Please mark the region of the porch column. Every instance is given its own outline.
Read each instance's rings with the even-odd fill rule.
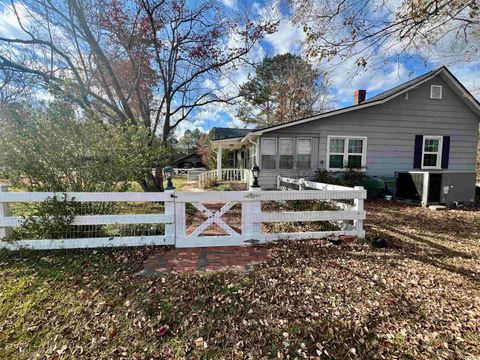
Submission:
[[[217,155],[217,178],[220,182],[222,178],[222,149],[221,145],[218,146]]]

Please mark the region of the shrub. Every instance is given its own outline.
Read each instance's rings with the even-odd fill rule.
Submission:
[[[315,175],[312,181],[316,182],[332,184],[338,184],[338,180],[332,173],[325,169],[317,169],[315,173]]]
[[[76,191],[126,191],[130,182],[145,179],[145,174],[150,173],[160,154],[160,149],[154,149],[148,145],[152,135],[147,128],[125,124],[116,126],[102,123],[94,113],[76,114],[68,104],[54,102],[45,110],[32,110],[19,113],[13,111],[0,120],[0,147],[4,178],[10,180],[14,186],[31,191],[53,191],[57,192]]]
[[[217,185],[218,184],[216,179],[208,179],[204,182],[203,187],[205,189],[212,189],[216,187]]]
[[[229,184],[222,184],[218,185],[215,189],[215,190],[222,191],[232,191],[234,190],[232,186]]]
[[[362,186],[365,176],[364,172],[357,168],[347,168],[344,170],[346,171],[342,173],[340,180],[341,185],[351,187],[358,186]]]
[[[244,183],[229,183],[227,184],[220,184],[214,188],[214,190],[221,191],[243,191],[247,189],[247,185]]]
[[[7,241],[15,241],[25,239],[55,239],[68,238],[72,227],[71,225],[74,219],[78,203],[72,201],[67,199],[64,193],[64,199],[59,199],[55,196],[43,202],[35,204],[30,210],[27,215],[22,215],[23,221],[21,225],[12,229],[5,239]]]

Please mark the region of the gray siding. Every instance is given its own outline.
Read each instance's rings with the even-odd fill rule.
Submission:
[[[314,137],[317,141],[314,147],[314,160],[312,169],[325,168],[327,152],[327,135],[354,136],[367,136],[367,175],[393,177],[396,171],[407,171],[413,169],[415,135],[427,135],[450,136],[450,144],[449,171],[475,172],[476,160],[476,146],[478,137],[479,119],[444,81],[439,75],[433,79],[408,92],[408,97],[404,94],[384,104],[375,106],[301,124],[263,134],[262,137],[294,137],[305,136]],[[295,174],[297,171],[271,170],[263,170],[260,177],[261,185],[268,188],[274,186],[277,173],[287,176]],[[443,85],[443,96],[441,100],[430,99],[430,88],[432,84]]]

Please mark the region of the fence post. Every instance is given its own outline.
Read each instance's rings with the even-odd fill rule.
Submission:
[[[249,240],[257,240],[263,242],[261,239],[261,223],[254,222],[254,220],[261,212],[261,201],[257,200],[256,199],[255,193],[262,191],[260,187],[250,187],[249,190],[252,196],[250,201],[244,202],[243,205],[247,207],[245,207],[245,218],[246,222],[244,224],[247,230],[246,234]]]
[[[304,178],[300,178],[298,182],[299,187],[299,191],[302,190],[304,190],[305,186],[305,180]]]
[[[0,204],[0,217],[6,217],[10,216],[10,207],[9,203],[3,202],[1,203]],[[1,228],[0,229],[0,240],[4,238],[10,233],[11,229],[12,228],[3,227]],[[8,192],[9,185],[4,184],[0,184],[0,192]]]
[[[280,190],[281,182],[281,176],[279,175],[277,175],[277,190]]]
[[[171,241],[175,242],[175,231],[176,233],[175,224],[175,205],[174,200],[175,194],[175,190],[165,190],[165,193],[170,195],[171,199],[170,201],[165,201],[164,206],[165,204],[165,215],[171,215],[173,219],[171,223],[166,223],[165,226],[165,236],[167,243]]]
[[[175,214],[174,219],[174,223],[175,231],[174,229],[175,239],[175,247],[185,247],[186,227],[186,203],[182,202],[174,201]]]
[[[358,220],[354,220],[354,228],[356,233],[357,231],[357,236],[360,238],[364,238],[365,234],[363,228],[363,219],[356,219]],[[355,198],[354,201],[354,205],[353,209],[354,211],[363,212],[364,210],[364,199],[362,198]],[[360,190],[365,191],[363,187],[364,186],[355,186],[354,189],[356,190]]]

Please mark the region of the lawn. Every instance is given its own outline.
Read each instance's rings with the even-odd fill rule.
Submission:
[[[250,273],[223,272],[144,278],[135,276],[146,255],[160,249],[0,253],[0,358],[103,359],[118,358],[141,359],[244,359],[297,358],[372,359],[376,358],[447,359],[480,357],[480,212],[467,210],[437,212],[395,203],[372,202],[365,204],[369,215],[365,226],[369,235],[388,238],[388,249],[374,249],[369,244],[360,242],[339,246],[323,241],[284,243],[267,246],[273,258]]]
[[[183,186],[187,183],[187,177],[181,176],[175,176],[172,178],[172,182],[177,191],[181,190]],[[128,191],[133,192],[143,192],[143,190],[140,185],[136,182],[131,182]],[[165,180],[163,184],[165,189],[167,186],[167,181]]]

